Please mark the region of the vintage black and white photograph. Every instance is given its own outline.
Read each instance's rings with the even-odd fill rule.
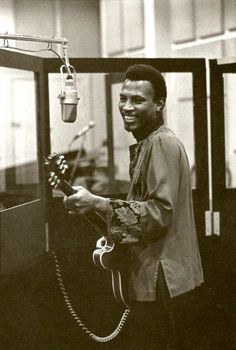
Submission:
[[[236,65],[236,0],[0,0],[0,350],[236,350]]]

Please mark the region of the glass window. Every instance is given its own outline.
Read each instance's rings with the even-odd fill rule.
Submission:
[[[123,121],[118,108],[119,98],[120,93],[122,88],[122,83],[117,83],[112,85],[112,105],[113,127],[113,132],[114,154],[114,168],[115,184],[117,188],[118,192],[123,192],[128,191],[129,181],[129,146],[137,142],[133,137],[132,134],[125,131],[123,125]]]
[[[31,201],[39,197],[40,193],[38,170],[37,149],[36,110],[36,83],[34,73],[27,71],[0,67],[0,99],[1,103],[0,118],[0,208],[2,210]]]
[[[236,124],[235,120],[236,100],[235,98],[236,94],[236,74],[224,74],[224,91],[225,125],[225,140],[226,172],[225,176],[226,182],[226,188],[236,188],[236,141],[235,137],[236,133]]]
[[[165,112],[165,121],[167,125],[177,136],[184,144],[189,161],[192,179],[192,188],[197,188],[196,177],[195,148],[194,125],[193,95],[192,82],[192,73],[166,73],[165,77],[167,85],[167,98]]]

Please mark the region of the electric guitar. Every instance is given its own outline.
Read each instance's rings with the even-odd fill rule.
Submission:
[[[90,223],[103,237],[97,241],[97,249],[94,250],[93,255],[93,261],[96,266],[111,271],[113,293],[117,301],[127,307],[127,285],[126,270],[128,255],[127,248],[118,244],[117,245],[113,243],[111,238],[106,235],[105,238],[102,233],[107,231],[107,225],[104,217],[97,212],[93,212],[85,215]],[[46,170],[49,176],[48,181],[53,188],[58,188],[67,196],[74,194],[77,192],[65,179],[65,173],[68,167],[63,155],[58,155],[57,153],[53,153],[45,159],[45,164]]]

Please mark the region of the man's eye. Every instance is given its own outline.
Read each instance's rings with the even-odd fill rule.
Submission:
[[[134,102],[135,104],[139,104],[143,102],[143,100],[139,98],[135,99]]]
[[[120,97],[120,100],[119,101],[123,103],[126,102],[126,98],[124,97]]]

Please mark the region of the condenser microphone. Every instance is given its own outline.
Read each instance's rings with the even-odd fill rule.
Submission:
[[[78,96],[78,92],[76,86],[76,79],[75,70],[73,75],[72,73],[68,74],[64,80],[64,75],[62,70],[64,67],[63,65],[61,68],[61,94],[57,97],[60,99],[61,107],[61,116],[63,121],[65,122],[69,122],[70,123],[75,121],[77,116],[77,107],[79,98]]]
[[[74,141],[75,141],[82,136],[84,136],[89,130],[93,128],[96,124],[94,121],[90,121],[88,125],[86,126],[73,137],[72,141],[71,141],[69,146],[71,146]]]

